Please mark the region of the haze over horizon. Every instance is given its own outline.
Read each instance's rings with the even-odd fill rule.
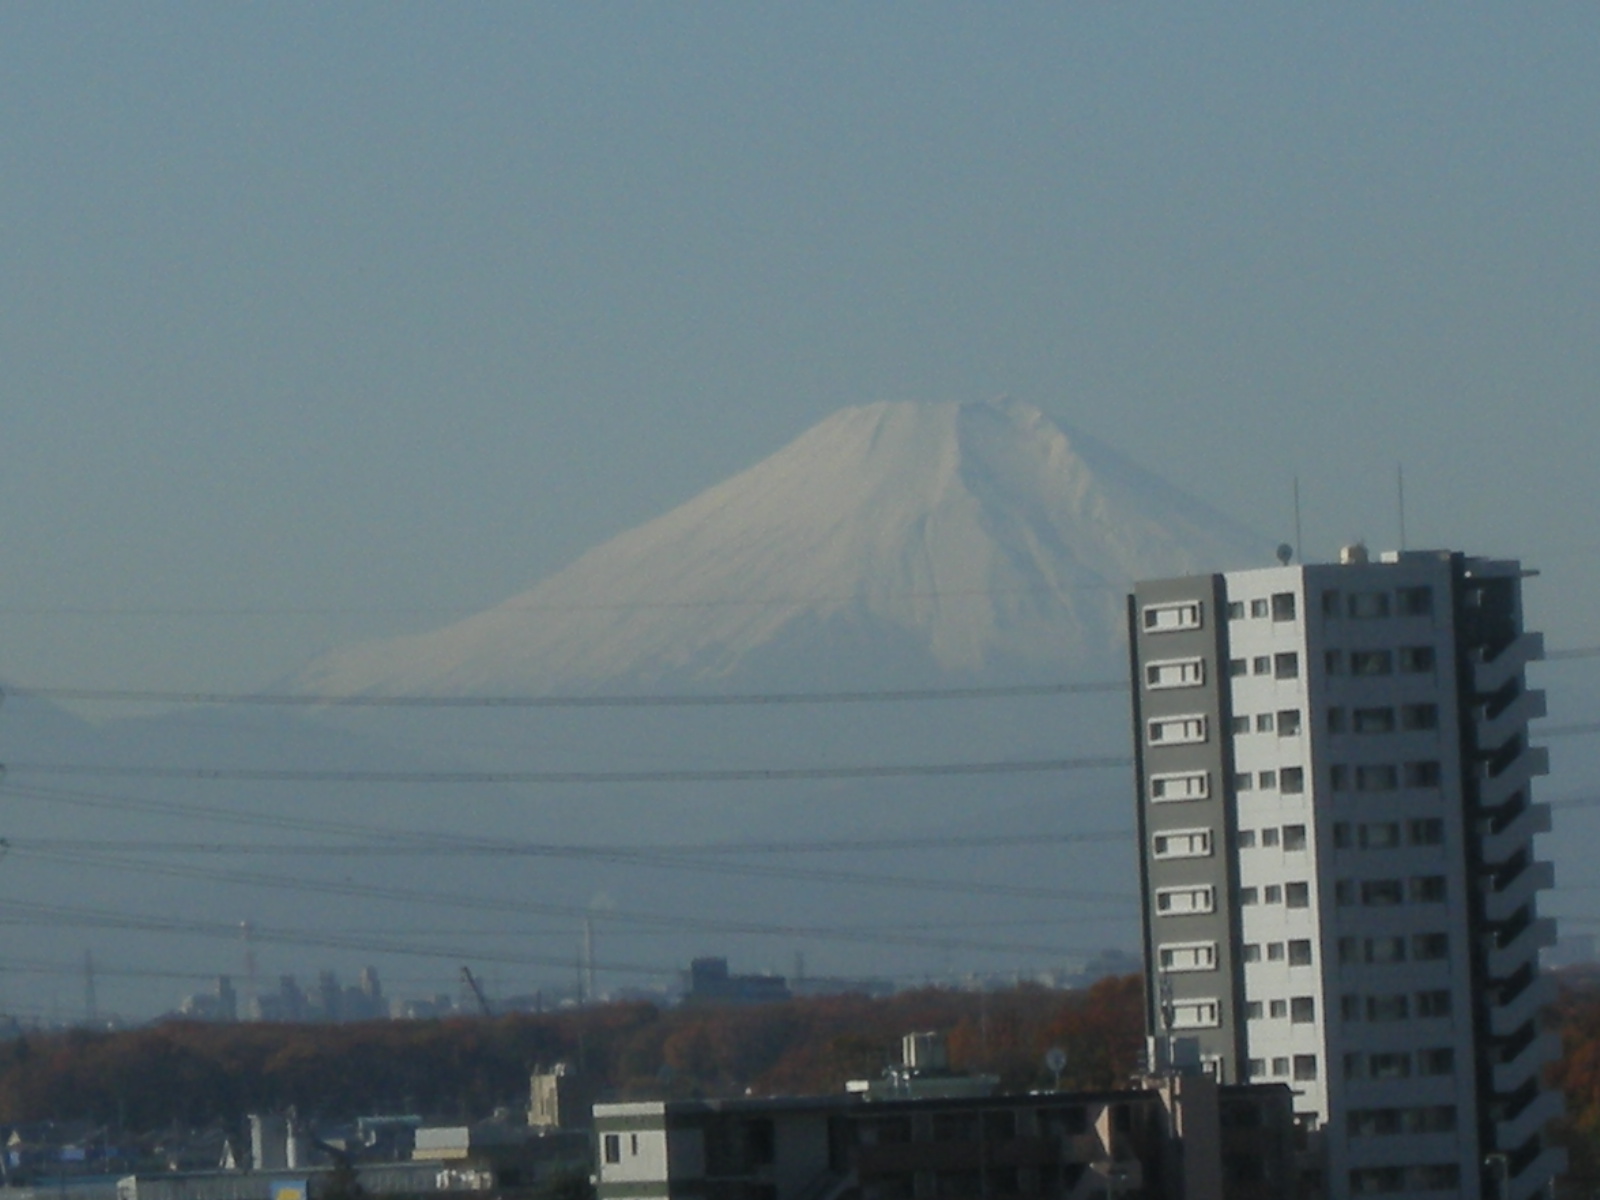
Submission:
[[[1272,9],[1226,4],[1146,8],[759,6],[218,6],[177,2],[136,6],[20,4],[0,9],[0,228],[6,263],[0,274],[0,685],[235,693],[279,685],[332,651],[444,629],[556,577],[587,553],[755,465],[842,411],[887,400],[960,405],[1006,396],[1098,441],[1267,541],[1292,541],[1298,480],[1306,559],[1328,559],[1351,539],[1388,549],[1400,540],[1397,470],[1404,467],[1405,543],[1519,558],[1542,575],[1528,586],[1529,620],[1555,650],[1600,647],[1600,539],[1591,520],[1600,429],[1600,72],[1600,14],[1593,7]],[[1595,659],[1547,666],[1552,724],[1582,725],[1600,715]],[[42,758],[4,737],[66,736],[66,719],[0,703],[0,744],[13,761]],[[1551,794],[1582,802],[1589,739],[1561,742]],[[233,745],[218,714],[182,715],[172,754]],[[95,704],[109,753],[139,747],[135,709]],[[1570,810],[1569,849],[1600,838],[1591,807]],[[1568,911],[1593,911],[1575,879]],[[281,732],[263,719],[252,755]],[[14,802],[2,837],[32,813]]]

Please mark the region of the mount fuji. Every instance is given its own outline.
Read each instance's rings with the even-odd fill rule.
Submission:
[[[301,691],[332,696],[580,691],[602,687],[691,688],[748,682],[867,686],[916,679],[1004,676],[1011,679],[1120,666],[1123,594],[1134,579],[1266,563],[1269,543],[1091,438],[1065,430],[1031,405],[1004,400],[972,404],[879,403],[842,410],[775,454],[679,507],[599,546],[518,597],[435,632],[360,645],[326,655],[296,678]]]

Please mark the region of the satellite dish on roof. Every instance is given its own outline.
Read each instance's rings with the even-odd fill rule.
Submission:
[[[1287,566],[1293,558],[1294,552],[1293,547],[1287,543],[1280,543],[1276,550],[1276,556],[1281,565]]]

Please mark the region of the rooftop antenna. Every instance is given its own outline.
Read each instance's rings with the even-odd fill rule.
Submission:
[[[1403,465],[1397,464],[1396,473],[1398,522],[1399,532],[1399,549],[1405,551],[1407,542],[1405,511],[1405,495]]]
[[[1299,554],[1302,562],[1304,562],[1303,544],[1301,526],[1300,488],[1297,474],[1293,479],[1294,540],[1294,551]]]

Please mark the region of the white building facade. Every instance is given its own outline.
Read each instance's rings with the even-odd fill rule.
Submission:
[[[1138,584],[1129,606],[1151,1048],[1156,1061],[1202,1060],[1225,1082],[1287,1082],[1324,1147],[1326,1195],[1539,1196],[1563,1162],[1541,1132],[1562,1101],[1540,1087],[1540,1069],[1560,1048],[1538,1022],[1550,985],[1538,972],[1538,950],[1554,941],[1554,923],[1537,915],[1537,892],[1553,883],[1550,865],[1533,859],[1533,835],[1549,830],[1549,810],[1532,802],[1530,781],[1545,770],[1544,751],[1528,746],[1528,721],[1543,714],[1543,694],[1526,688],[1524,667],[1543,653],[1539,635],[1523,632],[1519,564],[1434,551],[1388,554],[1373,562],[1356,546],[1337,564],[1282,567]]]

